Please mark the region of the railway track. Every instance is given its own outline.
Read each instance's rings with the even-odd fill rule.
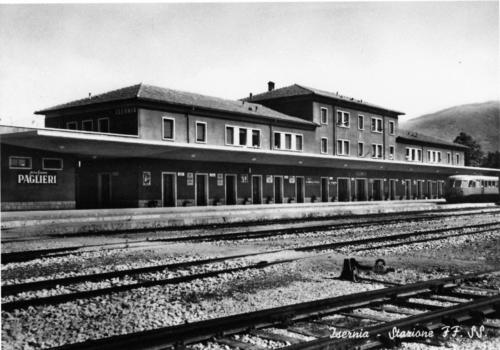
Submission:
[[[162,244],[167,244],[186,241],[203,241],[236,240],[262,238],[296,233],[303,233],[316,230],[335,229],[345,229],[355,227],[362,227],[378,225],[384,225],[411,221],[416,222],[444,217],[455,217],[471,215],[488,215],[500,213],[500,209],[483,209],[473,210],[464,207],[463,209],[445,210],[437,212],[433,211],[421,212],[410,214],[406,213],[396,215],[388,213],[384,216],[394,216],[390,218],[368,216],[362,217],[356,217],[356,223],[349,219],[338,219],[307,222],[294,222],[283,224],[271,229],[260,229],[247,231],[239,229],[233,231],[216,234],[203,234],[154,239],[142,239],[128,240],[122,243],[110,243],[75,246],[2,253],[1,258],[2,264],[17,262],[23,262],[43,258],[60,257],[92,251],[100,251],[121,249],[158,247]],[[457,214],[456,211],[464,211]]]
[[[3,297],[15,295],[28,292],[32,292],[64,286],[70,286],[73,290],[75,285],[91,282],[107,281],[117,278],[130,277],[136,275],[135,282],[129,282],[114,286],[34,298],[27,299],[23,298],[2,303],[2,309],[6,311],[40,305],[54,305],[64,302],[124,291],[144,287],[150,287],[159,285],[176,284],[204,278],[253,269],[259,269],[278,264],[282,264],[306,258],[302,257],[272,261],[263,261],[227,269],[210,270],[178,277],[168,278],[150,279],[139,276],[142,274],[191,268],[196,266],[207,268],[211,264],[232,260],[250,258],[288,251],[306,252],[337,249],[347,247],[360,247],[365,250],[370,249],[366,245],[383,243],[390,246],[410,244],[484,232],[500,228],[500,223],[489,223],[422,231],[415,231],[383,236],[354,240],[311,245],[289,249],[284,249],[262,252],[171,264],[154,266],[70,277],[45,280],[8,285],[2,285],[1,290]],[[446,233],[450,234],[430,237],[424,236]],[[378,249],[381,245],[376,245],[371,249]]]
[[[173,326],[65,345],[55,349],[62,350],[124,349],[150,350],[155,349],[174,349],[207,342],[211,342],[239,349],[263,349],[265,348],[242,341],[247,337],[273,341],[288,350],[309,349],[339,349],[368,348],[393,345],[397,340],[393,341],[389,334],[395,327],[401,330],[409,330],[416,329],[439,334],[444,326],[467,325],[472,323],[489,327],[496,327],[485,319],[500,317],[500,294],[486,296],[477,294],[477,289],[467,289],[467,284],[474,281],[499,272],[495,271],[473,274],[455,276],[325,299],[290,305],[231,316]],[[363,336],[346,339],[340,339],[336,336],[337,328]],[[446,305],[436,305],[436,300],[446,301]],[[296,338],[292,334],[306,336],[307,340]],[[433,341],[439,340],[434,336]]]

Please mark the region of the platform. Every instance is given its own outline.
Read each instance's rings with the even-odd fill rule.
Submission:
[[[482,208],[496,207],[493,203],[459,204],[447,204],[442,200],[413,200],[409,201],[361,202],[310,203],[294,204],[218,206],[202,207],[102,209],[85,210],[2,212],[2,239],[24,236],[82,234],[137,230],[181,228],[223,224],[260,224],[284,220],[303,219],[307,218],[316,219],[357,215],[383,214],[461,208],[465,207]]]

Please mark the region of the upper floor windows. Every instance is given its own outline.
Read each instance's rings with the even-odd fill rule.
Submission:
[[[375,158],[382,158],[383,150],[382,145],[380,144],[372,144],[372,157]]]
[[[349,112],[339,111],[341,110],[337,111],[337,125],[343,127],[349,127],[350,114]]]
[[[456,165],[459,165],[460,163],[460,154],[456,154]]]
[[[282,132],[274,132],[273,136],[274,136],[274,149],[280,149],[298,151],[302,151],[303,147],[303,136],[298,134]]]
[[[389,145],[389,159],[393,160],[395,157],[395,148],[392,144],[390,147]]]
[[[165,140],[174,140],[175,136],[175,119],[166,117],[162,117],[162,138]]]
[[[391,135],[395,135],[395,122],[393,121],[389,121],[389,134]]]
[[[431,163],[440,163],[442,160],[441,153],[440,151],[428,150],[427,153],[427,161]]]
[[[358,129],[360,130],[364,130],[365,126],[364,128],[364,116],[362,115],[358,115]]]
[[[422,160],[422,150],[420,149],[413,148],[407,147],[406,150],[406,160],[409,161],[417,161],[421,162]]]
[[[66,129],[74,130],[78,130],[78,123],[75,121],[71,121],[73,122],[67,122],[66,125]]]
[[[196,142],[199,143],[206,143],[207,141],[207,123],[205,122],[196,121]]]
[[[62,170],[63,168],[63,160],[59,158],[42,158],[42,169],[45,170]]]
[[[328,124],[328,109],[324,107],[321,107],[320,110],[320,120],[321,124]]]
[[[31,169],[32,167],[32,158],[30,157],[24,157],[12,156],[10,157],[9,158],[9,168],[12,169]]]
[[[349,155],[349,141],[347,140],[343,140],[339,139],[338,141],[337,139],[337,155]]]
[[[358,157],[363,157],[364,155],[364,143],[362,142],[358,142]]]
[[[226,145],[233,145],[245,147],[261,148],[261,132],[259,129],[255,129],[233,126],[226,126],[226,132],[225,141]]]
[[[447,152],[447,163],[450,164],[451,164],[452,161],[451,154],[450,152]]]
[[[296,139],[296,150],[298,151],[302,151],[303,147],[303,139],[302,135],[295,135]]]
[[[382,118],[374,117],[372,117],[371,120],[371,131],[374,132],[380,132],[380,134],[383,130],[383,123]]]
[[[87,131],[93,131],[93,121],[91,120],[85,120],[83,121],[82,122],[82,130]]]
[[[322,154],[324,154],[328,153],[328,139],[326,138],[321,138],[321,143],[320,150]]]
[[[97,122],[99,132],[108,133],[110,132],[110,125],[109,118],[99,118]]]

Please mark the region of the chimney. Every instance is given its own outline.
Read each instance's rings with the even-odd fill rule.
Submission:
[[[253,95],[250,91],[249,96],[249,100],[252,100]]]
[[[91,99],[92,95],[90,91],[88,94],[88,98]]]
[[[268,84],[268,92],[273,91],[275,87],[275,83],[273,81],[269,81]]]

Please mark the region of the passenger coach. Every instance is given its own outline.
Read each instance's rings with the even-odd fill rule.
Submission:
[[[271,81],[266,92],[235,101],[140,84],[81,99],[35,112],[45,116],[45,127],[37,129],[1,126],[2,160],[2,210],[70,209],[77,208],[189,206],[385,200],[436,199],[444,196],[447,177],[458,174],[498,176],[498,170],[464,167],[464,146],[399,129],[398,118],[403,112],[371,104],[364,101],[296,84],[277,89]]]

